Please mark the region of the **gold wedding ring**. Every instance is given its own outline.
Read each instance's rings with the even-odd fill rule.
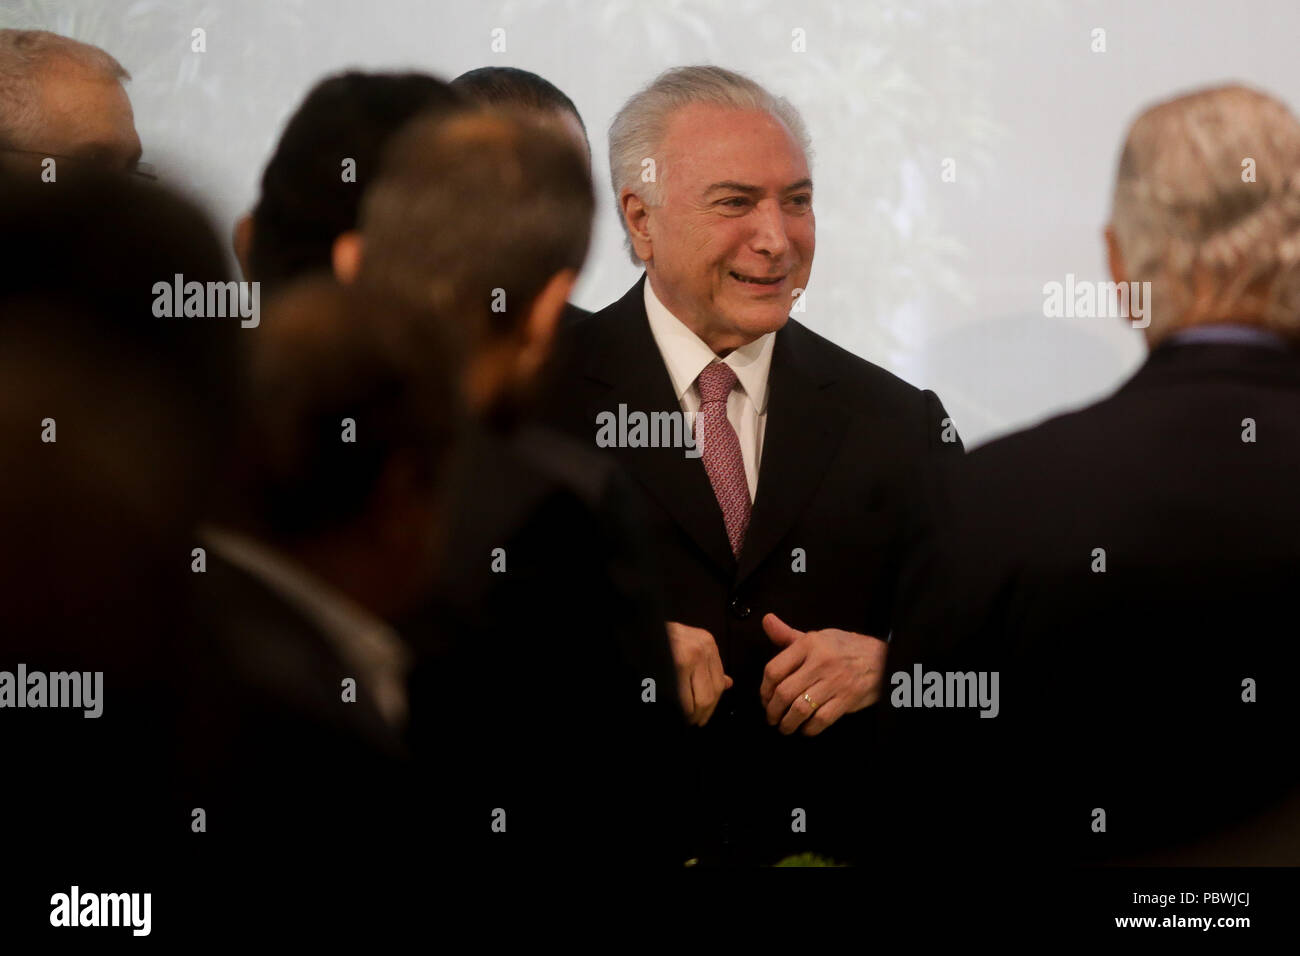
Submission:
[[[802,698],[805,702],[809,704],[812,712],[816,712],[815,711],[819,705],[816,703],[814,703],[808,694],[805,692],[802,696]]]

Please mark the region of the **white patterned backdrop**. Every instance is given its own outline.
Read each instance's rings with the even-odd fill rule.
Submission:
[[[42,27],[102,46],[132,71],[130,91],[146,156],[166,179],[203,198],[223,230],[251,203],[264,160],[289,112],[318,77],[344,68],[418,68],[447,77],[488,64],[516,65],[542,74],[570,94],[588,122],[601,190],[595,247],[575,300],[593,310],[613,300],[634,281],[608,192],[605,129],[622,101],[666,66],[711,62],[748,73],[801,107],[813,136],[819,242],[803,320],[833,340],[914,382],[938,390],[970,444],[1103,395],[1128,375],[1145,353],[1137,333],[1117,319],[1045,319],[1042,286],[1066,277],[1105,279],[1101,240],[1117,149],[1127,124],[1141,105],[1188,88],[1234,79],[1266,88],[1294,106],[1300,87],[1300,5],[1293,0],[917,0],[913,2],[734,0],[2,0],[0,26]],[[206,30],[206,53],[191,52],[191,31]],[[506,52],[491,51],[493,28],[505,29]],[[1092,51],[1094,28],[1106,30],[1106,52]],[[940,178],[946,158],[955,160],[956,182]],[[794,50],[796,31],[804,31],[806,50]]]

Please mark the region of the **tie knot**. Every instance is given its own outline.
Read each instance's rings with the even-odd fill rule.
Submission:
[[[700,395],[702,404],[719,401],[726,401],[730,393],[737,383],[738,379],[733,369],[725,363],[720,361],[714,361],[704,368],[700,373],[697,379],[697,385]]]

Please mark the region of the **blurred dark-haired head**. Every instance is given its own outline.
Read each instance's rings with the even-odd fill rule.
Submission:
[[[464,73],[452,80],[451,85],[473,102],[487,107],[504,107],[539,113],[560,119],[564,126],[582,146],[590,161],[590,146],[584,121],[572,100],[561,90],[549,81],[535,73],[514,67],[492,66],[478,68]]]
[[[466,397],[476,411],[489,415],[519,400],[546,358],[554,332],[588,251],[595,200],[588,166],[571,139],[552,120],[513,111],[484,111],[437,120],[418,120],[394,140],[379,177],[364,198],[356,255],[358,280],[423,308],[456,339],[465,354]]]
[[[250,331],[246,355],[248,420],[243,453],[250,530],[307,566],[319,576],[382,616],[396,616],[421,597],[432,579],[441,514],[441,490],[445,461],[455,446],[461,415],[450,351],[437,340],[437,328],[398,302],[340,286],[329,277],[312,277],[286,286],[269,304],[260,327]]]
[[[143,635],[188,573],[194,523],[216,503],[227,428],[234,423],[238,319],[162,318],[154,315],[155,285],[182,273],[188,281],[224,281],[227,270],[218,238],[201,210],[173,193],[120,175],[88,174],[49,184],[0,179],[0,229],[10,241],[0,264],[0,376],[5,389],[0,435],[4,463],[0,509],[0,570],[10,635],[42,644],[45,653],[69,653],[83,669],[118,626]],[[126,662],[140,642],[116,646],[113,661]]]
[[[260,196],[253,212],[236,227],[236,251],[249,279],[261,281],[268,295],[286,281],[309,274],[330,271],[333,243],[338,235],[355,227],[361,196],[376,173],[380,155],[390,138],[415,116],[427,113],[435,115],[456,109],[463,103],[460,95],[445,82],[421,73],[373,74],[350,72],[324,79],[313,88],[289,120],[262,176]]]

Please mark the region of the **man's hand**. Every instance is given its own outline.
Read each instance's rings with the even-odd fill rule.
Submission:
[[[791,734],[800,728],[809,737],[818,734],[844,715],[866,708],[879,699],[888,645],[875,637],[834,629],[806,632],[797,631],[769,612],[763,619],[764,630],[772,641],[783,649],[766,666],[760,692],[770,725],[779,724],[782,734]]]
[[[732,679],[725,675],[717,646],[709,631],[669,621],[667,627],[671,650],[678,676],[681,704],[690,724],[702,726],[710,719],[724,690],[732,686]]]

